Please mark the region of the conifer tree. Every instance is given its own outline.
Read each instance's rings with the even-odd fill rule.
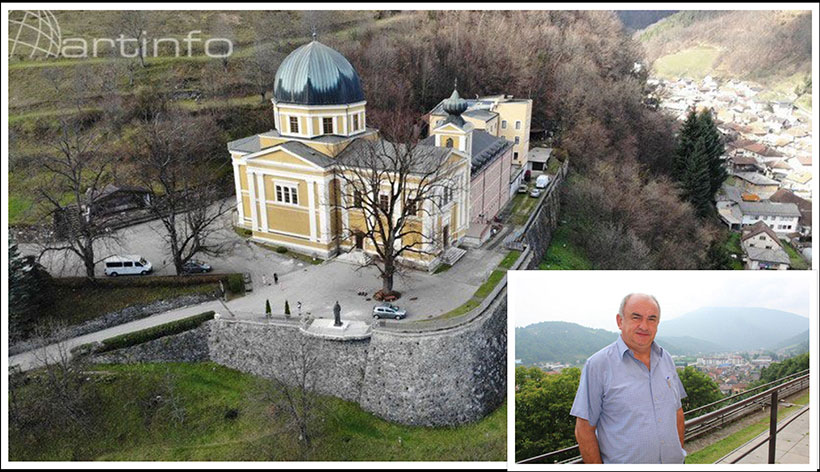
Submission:
[[[672,173],[682,191],[683,198],[691,203],[699,216],[704,217],[713,213],[713,198],[727,176],[721,157],[724,152],[724,145],[710,112],[705,110],[699,114],[692,108],[680,130]]]
[[[33,256],[22,256],[13,237],[9,236],[9,255],[8,259],[9,271],[9,286],[8,290],[9,306],[9,329],[10,339],[14,341],[24,338],[32,328],[38,316],[54,302],[55,295],[51,277],[42,265],[36,262]]]

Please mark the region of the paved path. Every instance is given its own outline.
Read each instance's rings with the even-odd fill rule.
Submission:
[[[809,464],[809,432],[810,412],[806,411],[778,433],[776,438],[775,457],[775,464]],[[768,464],[768,442],[755,450],[737,463],[743,464]],[[719,461],[718,463],[730,463],[768,435],[767,430],[746,444]],[[798,413],[794,414],[780,420],[779,425]],[[803,409],[808,410],[808,406]]]

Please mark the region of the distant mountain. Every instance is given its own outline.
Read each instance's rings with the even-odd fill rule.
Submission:
[[[607,330],[587,328],[574,323],[564,322],[541,322],[522,328],[516,328],[515,333],[516,348],[515,357],[522,360],[522,364],[529,365],[542,362],[560,362],[573,363],[582,361],[605,346],[611,343],[617,338],[618,334]]]
[[[619,333],[601,329],[594,329],[567,322],[542,322],[522,328],[516,328],[516,348],[515,357],[521,360],[523,364],[528,365],[544,362],[556,362],[573,363],[585,361],[588,357],[617,339]],[[696,355],[724,351],[722,347],[713,343],[687,336],[657,336],[655,342],[674,355]]]
[[[810,340],[809,330],[806,331],[785,340],[775,345],[770,349],[777,352],[780,351],[793,355],[800,354],[809,350]]]
[[[615,12],[626,29],[634,31],[643,29],[664,18],[677,12],[677,10],[620,10]]]
[[[662,320],[658,331],[662,333],[672,333],[676,336],[687,336],[717,344],[725,350],[738,350],[771,349],[809,329],[809,319],[788,312],[763,308],[721,307],[705,307],[667,321]]]
[[[693,76],[710,74],[717,77],[749,80],[766,85],[776,85],[783,82],[790,84],[798,82],[811,75],[812,32],[811,25],[811,11],[759,10],[711,11],[681,11],[665,18],[636,33],[637,37],[644,46],[648,62],[653,65],[654,72],[689,70]]]
[[[694,355],[715,353],[724,351],[726,349],[717,344],[688,336],[656,336],[656,342],[662,347],[674,355]]]

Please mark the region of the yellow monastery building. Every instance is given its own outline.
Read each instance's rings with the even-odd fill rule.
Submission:
[[[351,169],[340,164],[356,160],[346,158],[381,139],[377,130],[367,127],[366,103],[357,72],[340,53],[315,40],[292,52],[282,63],[275,77],[273,105],[276,129],[227,143],[232,158],[237,199],[237,226],[250,230],[255,240],[323,258],[354,250],[372,253],[373,249],[363,237],[362,212],[351,205],[348,184],[338,173]],[[429,205],[407,224],[425,236],[409,242],[420,250],[405,253],[405,262],[428,268],[438,264],[445,250],[462,242],[470,225],[470,156],[453,146],[418,145],[419,152],[438,156],[447,166],[446,185],[441,185],[442,205]]]

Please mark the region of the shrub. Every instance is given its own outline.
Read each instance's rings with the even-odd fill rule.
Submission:
[[[284,254],[288,252],[288,250],[287,248],[282,246],[278,246],[276,249],[276,251],[277,253]]]
[[[265,312],[268,317],[270,316],[272,312],[269,300],[267,299],[266,298]]]
[[[285,315],[289,315],[291,314],[289,304],[287,300],[286,299],[285,304],[284,311]]]
[[[128,333],[103,340],[102,344],[96,352],[100,353],[133,346],[137,345],[163,337],[177,334],[197,328],[204,322],[213,319],[215,311],[209,311],[194,316],[174,321],[135,332]]]
[[[241,274],[230,274],[227,278],[227,287],[230,292],[236,294],[244,292],[244,282],[243,278]]]

